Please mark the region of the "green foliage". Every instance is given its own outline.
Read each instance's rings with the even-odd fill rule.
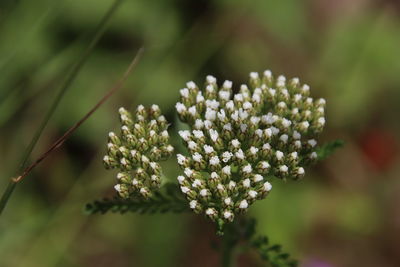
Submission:
[[[221,247],[223,257],[222,258],[222,266],[228,266],[232,260],[235,247],[239,245],[240,241],[244,241],[244,247],[248,249],[255,250],[260,256],[266,266],[279,267],[293,267],[298,265],[297,261],[291,258],[289,253],[282,251],[282,246],[277,244],[270,244],[268,237],[264,236],[256,236],[256,220],[253,218],[247,218],[243,217],[229,224],[225,224],[223,237]]]
[[[251,246],[256,249],[259,255],[261,256],[262,260],[268,263],[267,266],[280,267],[286,266],[291,267],[298,266],[298,262],[290,258],[290,254],[286,252],[282,251],[281,245],[274,244],[270,244],[268,238],[265,236],[261,236],[254,238],[251,242]]]
[[[164,213],[169,212],[179,213],[189,211],[188,205],[182,197],[181,193],[177,191],[178,187],[171,183],[163,185],[163,191],[153,193],[148,199],[138,198],[123,199],[119,197],[115,197],[112,199],[106,199],[95,201],[86,205],[85,210],[88,214],[94,214],[99,213],[104,214],[108,212],[119,213],[123,214],[129,212],[144,214]]]
[[[334,153],[338,148],[342,147],[345,143],[343,140],[338,139],[331,142],[327,143],[322,146],[317,150],[318,160],[323,160],[325,159]]]

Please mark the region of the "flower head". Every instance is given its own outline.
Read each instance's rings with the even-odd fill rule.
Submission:
[[[122,125],[120,134],[110,133],[107,148],[107,154],[103,159],[105,167],[111,169],[118,169],[117,179],[118,183],[114,188],[122,198],[128,198],[132,196],[140,196],[146,198],[150,196],[153,191],[158,189],[161,183],[161,168],[158,162],[169,158],[172,154],[174,149],[169,143],[169,136],[167,130],[168,125],[158,106],[154,105],[147,109],[141,105],[137,108],[134,116],[124,108],[119,109],[120,118]],[[183,165],[189,161],[184,155],[177,155],[178,162]],[[183,98],[188,96],[187,89],[182,89],[181,94]],[[190,133],[182,132],[181,137],[189,139]],[[177,104],[178,110],[185,109],[185,104]]]
[[[251,72],[248,85],[242,85],[237,93],[233,95],[233,83],[225,80],[219,88],[216,77],[207,76],[204,89],[187,85],[188,90],[181,91],[181,100],[175,105],[180,119],[193,130],[179,133],[192,156],[188,157],[180,155],[177,160],[187,177],[179,176],[179,182],[188,180],[184,191],[192,209],[203,212],[212,220],[232,221],[236,214],[246,211],[254,201],[265,198],[272,188],[269,178],[274,177],[283,179],[304,177],[305,171],[304,167],[316,160],[317,139],[325,124],[324,111],[326,101],[322,99],[316,100],[310,97],[310,86],[301,84],[298,78],[289,80],[280,74],[276,79],[268,69],[262,74]]]

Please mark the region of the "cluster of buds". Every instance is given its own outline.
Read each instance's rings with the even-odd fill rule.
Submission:
[[[131,113],[124,108],[119,108],[120,120],[122,124],[119,136],[113,132],[109,133],[107,148],[107,155],[104,156],[103,163],[107,169],[118,169],[117,179],[117,183],[114,188],[122,198],[128,198],[132,196],[141,196],[145,198],[150,197],[152,192],[160,187],[161,179],[161,168],[158,162],[169,158],[172,154],[174,149],[169,143],[168,124],[165,118],[161,113],[160,109],[157,105],[153,105],[148,109],[141,105],[137,107],[134,119]]]
[[[180,90],[181,100],[175,106],[181,120],[189,125],[190,130],[184,130],[179,132],[190,155],[177,155],[178,163],[185,174],[178,177],[179,184],[189,203],[190,208],[197,213],[205,213],[212,221],[227,222],[232,221],[235,215],[245,211],[255,201],[265,198],[273,187],[268,180],[272,177],[299,179],[305,175],[304,167],[317,160],[316,148],[317,144],[316,138],[323,129],[325,122],[324,112],[326,100],[322,99],[315,100],[310,97],[310,87],[305,84],[301,85],[298,77],[288,80],[283,76],[274,77],[269,69],[261,75],[256,72],[250,73],[249,85],[241,85],[238,93],[234,94],[231,81],[224,81],[221,87],[218,87],[216,77],[207,76],[203,90],[192,81],[187,83],[187,87]]]

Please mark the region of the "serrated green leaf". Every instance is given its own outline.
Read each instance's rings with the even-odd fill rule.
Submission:
[[[318,160],[323,160],[325,159],[334,153],[336,150],[337,149],[343,146],[345,142],[343,140],[337,139],[339,140],[335,140],[326,144],[321,147],[316,151],[318,156]]]

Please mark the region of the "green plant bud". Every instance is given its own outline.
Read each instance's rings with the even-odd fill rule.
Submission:
[[[118,149],[118,150],[117,154],[122,158],[129,158],[129,150],[124,146],[120,146]]]
[[[228,196],[227,190],[226,190],[225,186],[221,184],[217,184],[217,193],[220,198],[224,198]]]
[[[212,172],[210,176],[207,180],[208,187],[211,188],[216,188],[216,186],[220,183],[221,179],[217,172]]]
[[[269,163],[268,162],[268,161],[263,160],[265,161],[259,161],[256,166],[255,168],[257,172],[258,173],[263,174],[267,174],[269,171],[271,167]]]
[[[194,190],[189,190],[186,194],[187,199],[190,200],[194,200],[198,198],[198,195],[196,191]],[[204,199],[203,196],[202,198]]]
[[[305,171],[303,167],[296,167],[295,169],[294,167],[291,173],[291,176],[295,178],[295,179],[299,179],[304,177],[305,173]]]
[[[147,199],[151,196],[151,192],[149,188],[147,187],[143,187],[139,189],[140,194],[144,197],[143,198]]]
[[[132,177],[131,177],[129,172],[120,172],[117,174],[117,178],[120,183],[129,184],[131,183],[132,179]]]
[[[132,135],[130,131],[128,126],[124,125],[121,127],[121,134],[124,139],[126,139],[127,134],[128,135]]]
[[[147,156],[143,155],[141,157],[141,164],[144,170],[146,170],[146,172],[150,169],[150,165],[149,167],[150,162],[149,158]]]
[[[167,130],[163,130],[165,131],[162,131],[159,137],[159,143],[168,143],[169,141],[169,135]]]
[[[166,128],[168,125],[166,118],[162,115],[158,117],[157,120],[158,125],[159,129],[166,129]]]
[[[140,188],[144,187],[143,186],[143,182],[136,177],[135,176],[132,180],[131,185],[133,190],[137,192],[139,192]]]
[[[112,157],[108,155],[107,155],[103,157],[103,163],[106,169],[110,169],[114,168],[118,166],[118,162]]]
[[[209,189],[202,189],[200,190],[199,190],[198,194],[201,200],[206,202],[210,200],[211,198],[211,193]]]
[[[146,132],[145,131],[144,127],[140,124],[139,123],[135,123],[133,126],[133,134],[139,138],[139,139],[144,137]]]
[[[137,165],[138,165],[141,159],[141,153],[134,149],[132,150],[130,150],[129,154],[129,158],[132,163],[132,164]]]
[[[161,112],[161,111],[158,105],[153,104],[150,108],[150,116],[153,118],[157,118],[162,115]]]
[[[202,211],[203,213],[203,208],[201,204],[202,203],[200,203],[196,200],[192,200],[189,202],[189,206],[195,213],[200,214]]]
[[[156,119],[152,119],[147,126],[148,131],[154,130],[153,131],[159,132],[159,130],[158,123]]]
[[[153,161],[160,161],[162,158],[162,150],[159,148],[155,146],[156,147],[151,148],[149,155],[149,159]]]
[[[122,124],[127,126],[131,126],[132,124],[133,123],[131,114],[125,109],[122,106],[119,110],[120,116],[120,120]]]
[[[108,143],[107,145],[108,155],[113,158],[117,158],[118,156],[119,150],[118,152],[118,147],[112,143]]]
[[[161,153],[161,159],[159,160],[165,160],[172,156],[174,149],[172,145],[165,145],[167,146],[162,146],[160,147]]]
[[[130,195],[128,186],[124,184],[118,184],[114,186],[114,188],[118,193],[121,198],[129,198]]]
[[[249,76],[250,76],[249,81],[250,86],[254,89],[261,86],[261,81],[258,73],[256,72],[251,72]]]
[[[145,138],[141,138],[138,140],[138,144],[137,146],[138,150],[143,151],[144,151],[148,150],[149,146],[149,145]]]
[[[108,136],[109,136],[109,143],[111,143],[117,146],[121,145],[121,142],[119,138],[114,132],[110,132]]]
[[[213,221],[216,221],[218,217],[218,213],[215,208],[209,208],[205,210],[206,215]]]
[[[226,221],[231,222],[234,220],[234,212],[232,210],[226,209],[225,211],[224,209],[222,216],[223,214],[223,217]]]
[[[135,173],[135,177],[140,180],[147,180],[145,179],[149,176],[148,175],[144,169],[139,167],[139,168],[136,169]]]
[[[154,189],[158,189],[161,183],[161,177],[157,175],[153,174],[155,175],[151,175],[151,188]]]
[[[129,148],[130,147],[135,147],[137,146],[137,142],[138,142],[135,136],[131,134],[130,134],[123,136]]]
[[[135,114],[136,118],[141,118],[139,117],[147,118],[147,112],[144,106],[143,105],[139,105],[136,109],[136,110]]]
[[[129,159],[123,157],[123,158],[120,159],[120,169],[125,171],[130,170],[132,170],[133,167],[130,161],[129,160]]]
[[[156,162],[150,162],[149,165],[148,173],[152,173],[157,175],[161,175],[161,166]]]

